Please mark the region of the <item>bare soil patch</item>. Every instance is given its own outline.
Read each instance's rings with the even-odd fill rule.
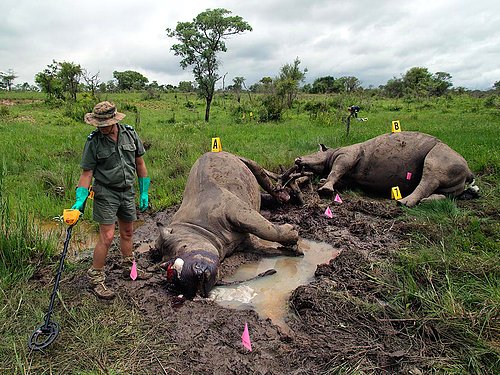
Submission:
[[[381,281],[388,272],[384,266],[403,243],[406,230],[400,216],[402,212],[392,201],[343,196],[344,203],[338,204],[320,198],[313,192],[306,195],[306,205],[301,207],[289,205],[263,213],[271,222],[295,224],[303,238],[325,242],[342,249],[341,255],[330,263],[318,265],[314,281],[295,290],[289,298],[290,314],[286,320],[291,332],[285,332],[266,319],[260,319],[255,312],[225,309],[208,300],[199,299],[176,306],[175,297],[166,290],[164,274],[158,269],[151,280],[131,282],[121,279],[118,251],[111,252],[108,260],[110,284],[124,301],[129,301],[140,313],[145,324],[154,334],[151,339],[159,338],[174,345],[167,361],[153,361],[137,373],[167,373],[201,374],[319,374],[342,368],[348,372],[391,373],[420,374],[432,368],[435,363],[446,359],[446,349],[433,334],[433,328],[398,315],[390,304],[391,296],[395,291]],[[136,246],[155,240],[158,234],[156,222],[168,223],[176,209],[172,208],[163,212],[143,216],[144,224],[135,231]],[[75,304],[82,293],[88,293],[84,271],[73,277],[73,283],[65,283],[62,289],[67,305]],[[242,263],[256,260],[257,254],[238,253],[226,259],[222,267],[223,278],[233,272]],[[246,321],[248,325],[254,351],[249,352],[242,346],[241,335]],[[140,265],[154,269],[156,264],[148,252],[139,256]],[[331,220],[323,215],[328,204],[331,208],[334,216]]]
[[[39,103],[43,102],[42,100],[30,99],[0,99],[0,105],[11,106],[13,106],[17,104],[26,104]]]

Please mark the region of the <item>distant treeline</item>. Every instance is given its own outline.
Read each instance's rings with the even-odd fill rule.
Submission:
[[[49,98],[70,99],[76,99],[76,92],[108,92],[149,91],[152,96],[157,92],[178,92],[183,93],[196,92],[198,89],[196,81],[181,81],[177,85],[167,84],[160,84],[156,81],[149,82],[149,79],[139,72],[130,70],[113,72],[113,79],[102,83],[98,72],[94,74],[74,63],[53,61],[47,68],[36,74],[35,79],[36,85],[31,85],[27,82],[14,84],[17,74],[11,69],[0,73],[0,90],[15,91],[40,91],[46,93]],[[332,76],[319,77],[311,83],[305,84],[299,87],[300,92],[315,94],[348,93],[363,91],[370,91],[389,98],[442,96],[451,92],[464,93],[468,92],[479,96],[485,94],[500,93],[500,81],[493,83],[491,89],[485,90],[469,90],[463,87],[453,87],[451,74],[444,72],[431,73],[426,67],[413,67],[399,77],[392,77],[385,85],[364,87],[359,79],[353,76],[344,76],[336,78]],[[271,93],[278,78],[264,77],[258,82],[246,87],[244,77],[235,77],[232,84],[227,86],[223,84],[219,91],[233,92],[239,96],[242,92],[263,93]]]

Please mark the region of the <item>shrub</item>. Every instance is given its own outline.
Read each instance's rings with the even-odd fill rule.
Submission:
[[[263,122],[274,121],[280,121],[282,117],[282,114],[285,108],[282,98],[276,95],[265,95],[261,100],[261,107],[259,110],[259,121]]]
[[[8,108],[9,107],[4,106],[0,106],[0,117],[5,117],[9,116],[10,112]]]
[[[81,99],[75,102],[66,102],[64,110],[64,115],[76,121],[82,122],[86,113],[92,112],[95,104],[95,100],[92,96],[88,95],[83,95]]]

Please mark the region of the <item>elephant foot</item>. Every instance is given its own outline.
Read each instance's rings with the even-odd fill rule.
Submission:
[[[323,186],[318,189],[318,194],[322,197],[327,197],[325,198],[332,197],[334,193],[333,184],[330,182],[326,182]]]
[[[396,201],[396,202],[398,206],[402,206],[409,207],[409,208],[414,207],[417,203],[407,198],[403,198]]]
[[[446,196],[442,194],[433,194],[428,197],[424,198],[419,202],[423,203],[437,200],[441,200],[446,199]]]

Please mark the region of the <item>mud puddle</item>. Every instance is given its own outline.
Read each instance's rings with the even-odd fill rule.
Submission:
[[[272,269],[276,270],[276,274],[229,286],[222,286],[214,288],[209,297],[222,307],[242,310],[251,309],[256,311],[260,317],[264,319],[269,318],[275,324],[288,331],[285,319],[289,312],[288,301],[292,291],[300,285],[307,284],[313,280],[317,265],[327,263],[338,256],[341,251],[324,242],[318,242],[300,238],[298,246],[305,256],[299,257],[280,256],[271,258],[264,258],[257,262],[246,263],[241,265],[233,275],[224,279],[227,282],[250,279],[265,271]]]

